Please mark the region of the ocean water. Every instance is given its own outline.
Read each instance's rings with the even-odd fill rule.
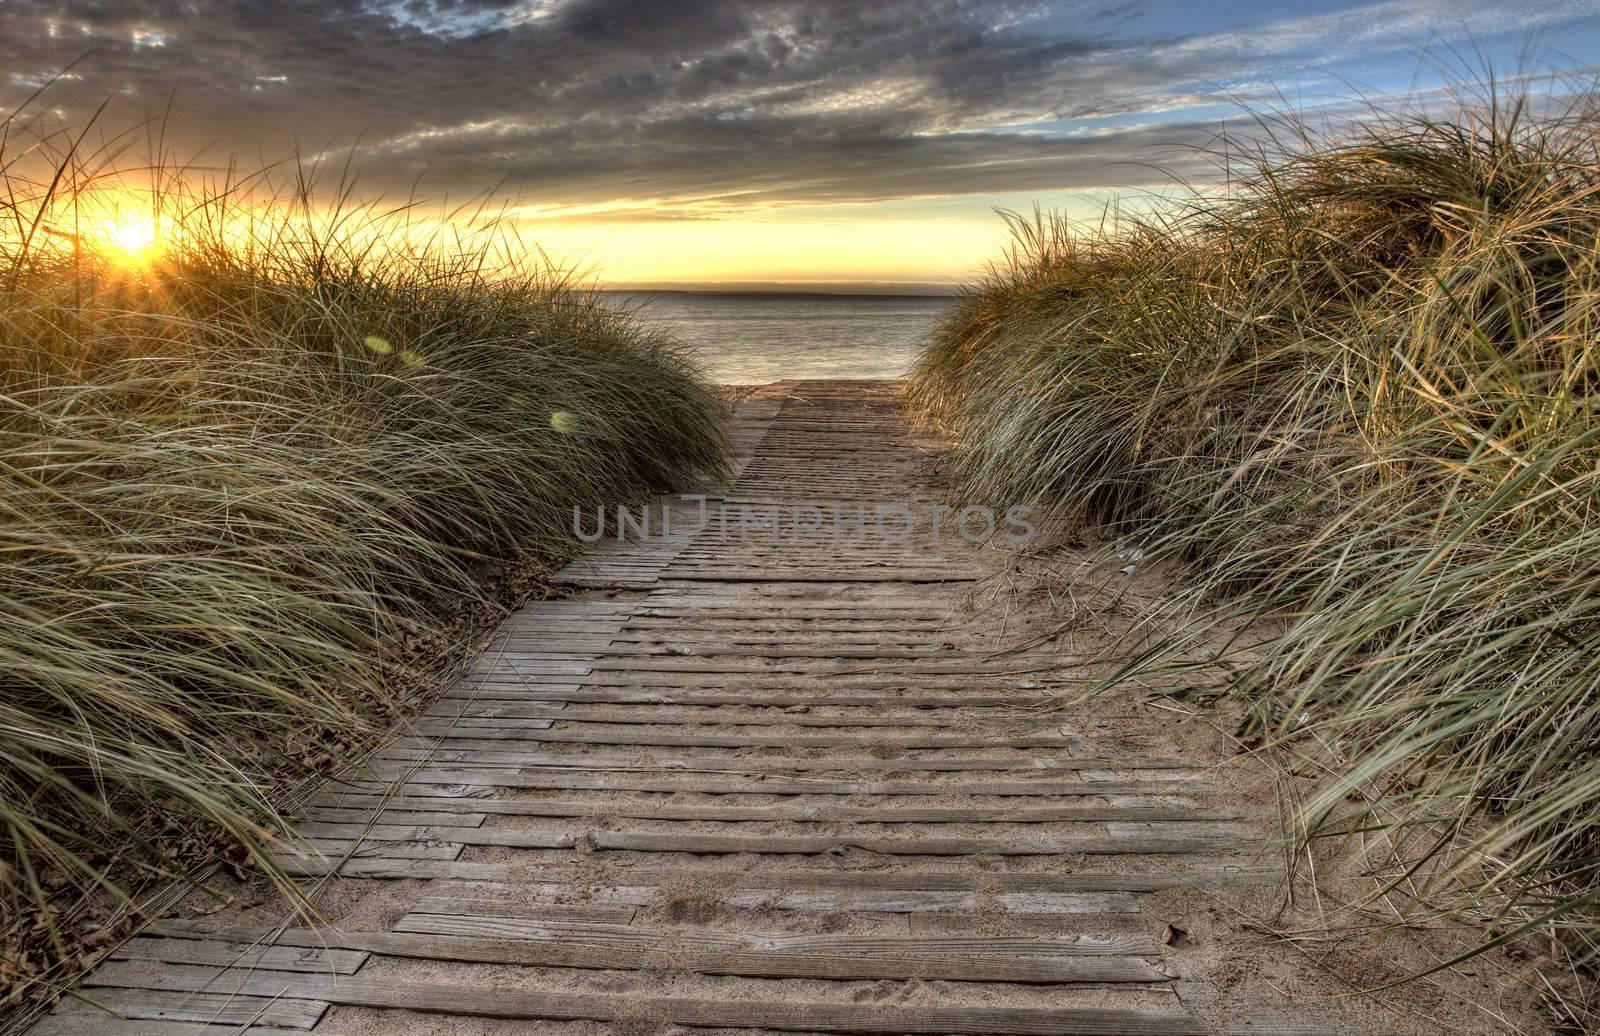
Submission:
[[[735,384],[755,384],[794,378],[895,378],[904,376],[938,321],[952,308],[954,300],[947,297],[729,293],[614,293],[607,293],[610,300],[636,312],[647,322],[655,323],[696,352],[715,382]]]

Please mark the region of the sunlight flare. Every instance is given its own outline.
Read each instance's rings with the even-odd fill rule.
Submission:
[[[106,219],[102,225],[100,247],[109,257],[123,264],[140,266],[148,264],[159,253],[159,239],[157,219],[151,211],[130,213],[120,212]]]

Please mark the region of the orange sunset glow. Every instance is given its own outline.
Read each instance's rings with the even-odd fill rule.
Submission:
[[[156,218],[152,211],[133,209],[104,220],[94,238],[101,249],[118,262],[135,265],[147,264],[159,252],[159,244]]]

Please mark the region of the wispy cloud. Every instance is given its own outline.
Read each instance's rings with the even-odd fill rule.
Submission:
[[[72,116],[115,94],[127,119],[160,112],[177,89],[170,139],[186,150],[272,155],[364,143],[363,182],[375,190],[404,191],[420,177],[429,191],[460,195],[499,185],[545,219],[716,219],[773,207],[1060,191],[1155,183],[1164,165],[1192,175],[1201,169],[1190,149],[1212,139],[1220,111],[1237,99],[1312,86],[1337,101],[1342,77],[1399,68],[1411,46],[1493,39],[1537,29],[1590,31],[1600,3],[1536,0],[1509,8],[1501,2],[1380,2],[1303,15],[1282,4],[1239,16],[1121,2],[1045,3],[1038,0],[753,2],[629,0],[351,0],[241,4],[139,0],[117,4],[13,1],[0,6],[0,103],[15,103],[36,84],[89,51],[75,79],[55,84],[50,104]]]

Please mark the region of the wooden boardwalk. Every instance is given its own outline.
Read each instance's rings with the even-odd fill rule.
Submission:
[[[1007,556],[919,518],[910,537],[872,520],[876,504],[938,505],[937,454],[907,427],[890,383],[808,382],[773,385],[740,404],[734,423],[737,477],[704,507],[680,501],[666,535],[596,549],[562,573],[574,596],[531,604],[509,618],[463,680],[358,771],[316,795],[302,814],[310,850],[293,867],[337,884],[328,927],[270,926],[260,908],[156,922],[86,978],[83,994],[124,1017],[69,1000],[33,1030],[39,1036],[194,1036],[217,1033],[417,1034],[750,1032],[1133,1034],[1323,1032],[1219,1006],[1215,988],[1163,940],[1148,897],[1276,881],[1251,851],[1250,823],[1190,762],[1077,731],[1060,713],[1037,708],[1071,676],[1073,660],[1033,646],[1021,618],[981,604]],[[825,504],[821,527],[802,506]]]

